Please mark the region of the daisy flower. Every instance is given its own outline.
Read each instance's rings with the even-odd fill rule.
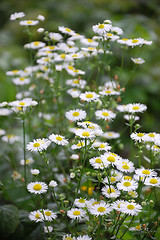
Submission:
[[[44,231],[45,233],[49,233],[53,231],[53,227],[51,226],[44,226]]]
[[[37,18],[38,20],[43,21],[45,20],[45,17],[42,15],[38,15]]]
[[[21,174],[16,171],[13,171],[12,175],[10,176],[15,180],[20,179],[21,178]]]
[[[129,104],[127,105],[128,109],[128,112],[133,113],[137,113],[146,111],[147,107],[146,105],[138,103],[132,103],[134,104]]]
[[[55,143],[59,145],[65,146],[66,145],[69,143],[68,140],[66,140],[64,136],[56,134],[51,134],[49,137],[50,140]]]
[[[41,172],[37,169],[31,169],[31,174],[35,176],[36,176]]]
[[[156,145],[154,145],[152,146],[147,144],[146,147],[146,149],[151,150],[155,152],[160,152],[160,146]]]
[[[138,215],[139,211],[140,213],[142,209],[142,206],[136,203],[132,202],[125,202],[125,204],[122,204],[121,207],[120,206],[122,212],[133,216],[136,215],[134,216]]]
[[[138,195],[136,191],[129,191],[128,194],[130,196],[133,198],[137,198]]]
[[[17,100],[9,103],[8,105],[14,107],[26,108],[27,107],[35,106],[39,103],[36,101],[32,100],[32,98],[25,98],[21,100]]]
[[[73,97],[74,98],[78,98],[81,93],[81,91],[77,89],[73,88],[70,89],[69,90],[68,88],[67,93]]]
[[[27,185],[27,189],[30,193],[39,194],[47,192],[48,187],[46,183],[42,182],[32,182]]]
[[[93,47],[97,47],[98,45],[98,43],[92,39],[81,38],[83,39],[79,40],[82,42],[80,43]]]
[[[13,14],[11,14],[10,19],[12,21],[19,19],[24,17],[26,15],[22,12],[16,12]]]
[[[78,198],[80,199],[76,198],[74,201],[74,205],[75,205],[80,208],[82,208],[86,206],[87,202],[87,200],[83,198]]]
[[[107,89],[109,90],[104,89],[98,93],[104,96],[118,95],[120,95],[120,92],[116,91],[112,89]]]
[[[119,35],[123,34],[123,30],[121,28],[117,27],[112,27],[111,30],[112,32]]]
[[[84,88],[86,84],[86,80],[78,79],[68,79],[67,81],[66,79],[66,84],[69,85],[71,85],[72,87],[76,87],[75,86],[80,88]]]
[[[160,178],[158,177],[150,177],[146,178],[146,179],[144,183],[146,185],[150,186],[154,186],[159,187],[160,183]]]
[[[78,121],[86,118],[86,112],[84,110],[78,109],[74,109],[76,110],[71,110],[65,113],[66,118],[71,121]]]
[[[92,130],[88,129],[77,129],[79,130],[75,130],[75,135],[79,136],[81,138],[90,139],[95,137],[95,136]]]
[[[108,198],[116,198],[120,195],[120,191],[115,188],[115,187],[111,185],[109,186],[104,186],[102,189],[102,194]]]
[[[6,75],[11,76],[19,75],[21,72],[21,70],[10,70],[12,71],[8,71],[7,70]]]
[[[157,176],[157,173],[152,169],[146,169],[143,167],[139,168],[141,169],[136,169],[135,172],[138,176],[143,177],[153,177]]]
[[[12,81],[15,85],[22,85],[29,84],[30,83],[30,79],[28,78],[22,77],[18,77],[20,78],[13,78]]]
[[[145,142],[155,142],[160,139],[160,134],[158,134],[154,132],[150,132],[150,133],[145,134],[144,139]]]
[[[43,138],[44,139],[34,139],[33,142],[29,142],[27,145],[27,150],[29,151],[40,152],[47,149],[51,143],[51,141],[47,139]]]
[[[72,209],[67,211],[67,216],[70,217],[70,218],[75,220],[76,219],[80,221],[86,216],[86,215],[85,211],[79,208],[72,208]]]
[[[138,132],[140,133],[133,133],[129,136],[134,140],[140,142],[144,142],[145,133],[144,133]]]
[[[109,183],[113,184],[117,182],[122,178],[123,174],[120,172],[116,170],[112,170],[111,172],[111,176],[109,177],[105,177],[103,181],[104,184],[109,184]]]
[[[59,41],[63,38],[61,34],[60,33],[56,33],[50,32],[48,35],[51,40],[54,41]]]
[[[111,149],[111,148],[107,142],[104,142],[96,141],[92,144],[92,148],[97,150],[98,149],[100,151],[107,151]]]
[[[109,165],[107,161],[104,159],[106,158],[104,158],[100,156],[101,157],[94,157],[90,159],[89,158],[89,163],[92,165],[94,169],[104,169],[104,167],[107,167]]]
[[[36,25],[40,22],[37,20],[23,20],[25,21],[20,21],[20,23],[19,24],[23,26],[31,26]]]
[[[24,48],[33,49],[38,49],[44,47],[46,44],[42,42],[38,41],[35,41],[24,45]]]
[[[92,28],[94,32],[100,35],[103,35],[107,32],[111,30],[112,26],[111,24],[104,24],[106,23],[99,24],[101,23],[98,24],[93,26]]]
[[[20,161],[21,166],[22,165],[27,164],[25,165],[30,165],[35,161],[31,158],[27,158],[24,162],[24,159],[21,159]]]
[[[62,239],[63,240],[76,240],[76,238],[71,236],[71,234],[66,234],[68,235],[64,235]]]
[[[98,216],[102,216],[107,214],[110,213],[110,212],[112,209],[109,205],[104,202],[100,203],[99,203],[92,206],[89,210],[92,215]]]
[[[58,29],[60,32],[73,36],[71,35],[75,35],[75,32],[69,28],[67,28],[63,26],[59,26]]]
[[[12,112],[10,109],[5,108],[1,108],[0,111],[0,116],[7,116],[13,113]]]
[[[108,154],[107,152],[103,155],[101,156],[104,157],[108,163],[108,164],[117,165],[117,163],[118,163],[120,158],[117,154],[109,152]]]
[[[137,116],[130,114],[132,115],[126,114],[124,115],[124,119],[128,121],[133,120],[133,121],[137,121],[141,118],[138,116]]]
[[[117,183],[117,188],[120,190],[126,191],[130,191],[134,190],[138,188],[138,183],[136,181],[132,180],[122,180],[121,182]]]
[[[39,211],[42,212],[44,220],[48,221],[52,221],[52,220],[57,218],[57,215],[52,211],[48,209],[43,209]]]
[[[129,231],[141,231],[142,229],[141,225],[137,225],[134,227],[129,228]]]
[[[72,150],[79,149],[83,147],[85,147],[85,141],[81,141],[76,144],[73,144],[71,147]],[[88,145],[88,142],[87,143]]]
[[[130,172],[130,173],[134,171],[135,169],[134,164],[127,159],[125,159],[121,161],[122,160],[120,160],[117,165],[117,169],[121,171],[122,172]]]
[[[88,235],[85,235],[77,237],[77,240],[91,240],[93,239],[88,236]]]
[[[36,210],[38,211],[33,211],[29,213],[29,219],[32,221],[39,222],[43,222],[44,218],[43,219],[43,214],[39,211],[41,210]]]
[[[131,58],[132,61],[136,64],[143,64],[145,61],[141,58]]]
[[[57,182],[53,180],[52,179],[49,183],[49,187],[53,188],[57,186]]]
[[[109,32],[109,33],[104,34],[103,38],[104,36],[104,40],[107,40],[114,41],[120,38],[119,37],[119,36],[113,34]]]
[[[6,135],[4,134],[6,133],[5,130],[1,129],[0,129],[0,136]]]
[[[129,39],[127,43],[127,46],[132,46],[130,47],[138,46],[142,46],[144,41],[144,39],[140,38],[136,38],[134,39]]]
[[[95,113],[95,114],[98,119],[111,120],[115,118],[116,116],[116,114],[111,111],[106,109],[101,109],[103,110],[97,110]]]
[[[116,200],[118,201],[114,201],[111,205],[112,208],[118,211],[121,211],[121,206],[125,204],[125,201],[123,200]]]
[[[98,199],[90,198],[92,199],[88,200],[86,205],[88,209],[88,210],[93,206],[96,204],[104,203],[106,202],[102,200],[98,201],[96,200]]]
[[[111,139],[115,139],[120,137],[120,134],[116,132],[111,131],[103,133],[102,137],[103,137],[110,140]]]
[[[87,91],[84,93],[80,94],[80,99],[84,101],[90,102],[93,101],[97,101],[99,97],[99,95],[94,92]]]
[[[20,137],[18,136],[13,135],[15,134],[8,134],[3,136],[2,136],[1,140],[10,144],[14,144],[15,142],[20,141]]]

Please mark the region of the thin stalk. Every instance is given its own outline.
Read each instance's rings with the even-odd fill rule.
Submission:
[[[120,238],[121,240],[122,238],[126,233],[128,229],[132,223],[134,219],[134,217],[133,215],[131,221],[128,226],[128,227],[125,231]]]
[[[23,127],[23,151],[24,165],[24,173],[25,187],[27,183],[26,170],[26,147],[25,134],[26,130],[25,132],[25,119],[24,117],[22,121]]]

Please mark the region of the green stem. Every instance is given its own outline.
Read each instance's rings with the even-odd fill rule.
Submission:
[[[24,165],[24,173],[25,187],[27,182],[26,171],[26,148],[25,133],[25,120],[24,117],[22,121],[23,127],[23,151]]]
[[[128,227],[125,231],[120,238],[121,240],[122,238],[126,233],[132,223],[134,219],[134,217],[133,215],[131,221],[128,226]]]

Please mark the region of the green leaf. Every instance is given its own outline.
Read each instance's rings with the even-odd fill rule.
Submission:
[[[19,215],[18,208],[12,205],[2,205],[4,206],[0,206],[0,231],[1,237],[6,237],[13,233],[15,230],[19,223]]]

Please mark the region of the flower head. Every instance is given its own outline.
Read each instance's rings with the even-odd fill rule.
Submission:
[[[32,182],[27,185],[27,189],[30,193],[39,194],[47,192],[48,187],[46,183],[42,182]]]

